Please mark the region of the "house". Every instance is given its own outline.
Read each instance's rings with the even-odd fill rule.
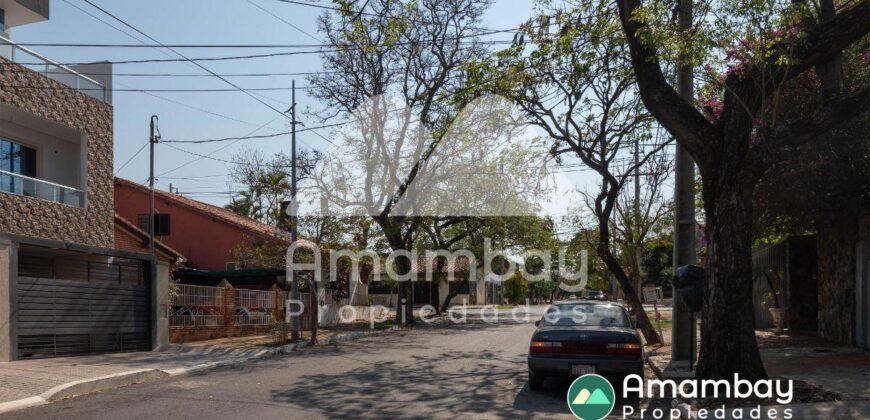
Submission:
[[[284,250],[289,244],[289,234],[277,228],[240,215],[225,209],[155,188],[155,236],[160,242],[182,254],[185,259],[185,268],[176,272],[176,277],[181,283],[208,285],[220,283],[225,277],[235,287],[240,287],[267,290],[274,284],[284,287],[284,277],[283,259],[280,267],[246,267],[246,262],[236,260],[237,250],[242,246],[260,241],[274,244]],[[127,220],[134,221],[141,230],[147,230],[150,191],[148,187],[122,178],[115,178],[114,183],[115,208],[119,216]],[[315,244],[300,238],[300,245],[311,249]]]
[[[427,262],[424,258],[412,263],[411,272],[415,281],[411,282],[414,295],[414,303],[418,305],[428,305],[439,306],[452,294],[451,305],[470,304],[494,304],[501,303],[502,296],[501,283],[483,279],[483,269],[477,268],[475,277],[470,274],[468,258],[460,256],[446,261],[440,271],[436,273],[436,264],[434,259]],[[351,280],[350,291],[350,302],[354,305],[367,305],[370,300],[374,305],[395,306],[397,299],[397,291],[394,281],[389,281],[389,276],[382,263],[380,269],[372,272],[370,281],[361,288],[362,283]],[[454,281],[445,281],[449,272],[454,273]],[[433,281],[427,281],[427,271],[432,272]]]
[[[247,241],[259,239],[271,240],[280,236],[281,232],[276,228],[237,214],[225,209],[155,188],[155,235],[162,242],[182,253],[186,257],[188,267],[210,271],[220,271],[242,268],[240,262],[236,261],[234,256],[237,248]],[[114,185],[115,207],[119,215],[137,223],[139,227],[147,229],[150,190],[146,186],[121,178],[115,178]]]
[[[815,332],[820,337],[839,344],[848,344],[870,349],[870,211],[865,209],[857,212],[853,217],[843,217],[824,227],[812,236],[790,237],[779,243],[753,250],[754,299],[757,328],[771,327],[770,315],[767,310],[772,303],[772,289],[777,292],[779,305],[787,310],[786,325],[789,329]]]
[[[110,91],[111,67],[108,62],[76,67],[62,65],[11,41],[10,31],[19,26],[49,19],[49,0],[4,0],[0,2],[0,112],[0,361],[118,351],[149,350],[168,341],[168,320],[157,308],[165,306],[170,264],[138,249],[118,249],[112,186],[113,158],[113,110]]]
[[[146,253],[150,252],[150,238],[146,231],[140,228],[130,221],[115,213],[114,220],[114,245],[116,249],[133,252]],[[180,253],[158,240],[155,240],[155,250],[158,261],[171,266],[174,270],[180,268],[185,261],[184,256]]]

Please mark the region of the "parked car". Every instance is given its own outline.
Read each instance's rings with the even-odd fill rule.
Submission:
[[[604,292],[596,290],[593,290],[588,292],[586,299],[591,300],[599,300],[603,301],[606,300],[606,296]]]
[[[626,309],[622,305],[606,302],[577,301],[557,303],[549,307],[541,320],[536,322],[537,328],[532,337],[528,354],[529,386],[532,390],[542,389],[545,378],[549,376],[572,377],[592,373],[599,374],[615,384],[621,384],[624,377],[630,374],[643,375],[644,366],[642,341]]]

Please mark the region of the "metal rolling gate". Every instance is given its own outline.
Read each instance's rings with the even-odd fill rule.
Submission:
[[[17,295],[17,334],[19,359],[65,356],[113,352],[150,350],[151,345],[151,295],[146,263],[140,261],[108,257],[100,259],[51,255],[22,255],[19,259]]]

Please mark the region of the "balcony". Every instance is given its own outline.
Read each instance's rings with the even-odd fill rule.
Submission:
[[[27,196],[80,208],[84,208],[85,202],[85,192],[78,189],[2,170],[0,170],[0,193],[9,193]]]
[[[31,70],[32,70],[101,101],[111,103],[111,96],[105,86],[92,78],[47,58],[34,51],[16,44],[8,38],[0,35],[0,56]]]

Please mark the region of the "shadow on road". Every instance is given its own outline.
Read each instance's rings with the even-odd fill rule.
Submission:
[[[340,346],[312,352],[302,358],[328,353],[353,359],[364,364],[341,375],[316,373],[304,376],[285,389],[274,389],[271,393],[271,400],[278,403],[303,404],[307,409],[317,410],[330,417],[369,417],[375,415],[380,418],[397,417],[439,417],[461,415],[494,418],[513,418],[545,413],[568,413],[563,394],[553,395],[530,393],[526,385],[525,353],[509,352],[498,349],[483,349],[479,351],[448,350],[448,341],[464,339],[454,334],[467,333],[482,328],[489,330],[510,329],[511,325],[481,325],[474,323],[448,328],[432,327],[428,334],[443,334],[445,346],[439,349],[432,347],[423,350],[412,338],[413,332],[406,337],[392,337],[381,346],[361,345]],[[411,351],[409,356],[395,359],[366,362],[364,355],[379,351],[393,353],[396,349],[412,350],[416,346],[417,352]]]

